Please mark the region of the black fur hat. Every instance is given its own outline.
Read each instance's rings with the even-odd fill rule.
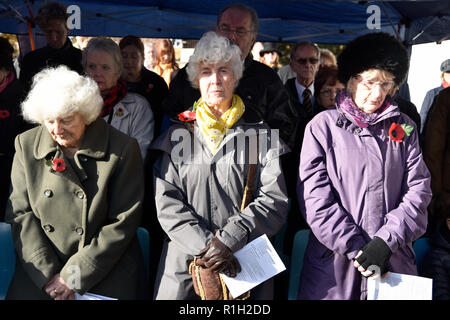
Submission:
[[[338,57],[338,80],[344,84],[353,76],[372,68],[381,69],[389,72],[393,74],[395,83],[399,85],[405,80],[409,67],[409,60],[407,51],[403,44],[394,37],[386,33],[378,32],[380,33],[370,33],[359,37],[349,42],[347,46]]]

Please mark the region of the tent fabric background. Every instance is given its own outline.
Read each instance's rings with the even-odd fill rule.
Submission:
[[[306,40],[322,43],[346,43],[357,36],[365,33],[377,31],[386,31],[394,34],[399,32],[401,38],[409,45],[444,40],[450,37],[450,1],[330,1],[272,0],[241,0],[240,2],[255,8],[260,19],[259,41],[294,42]],[[130,34],[152,38],[168,38],[199,39],[204,32],[214,28],[219,11],[226,5],[237,1],[231,0],[199,1],[195,0],[140,0],[72,1],[60,0],[65,4],[78,6],[81,12],[80,29],[73,29],[70,35],[100,36],[123,36]],[[21,0],[0,0],[0,33],[28,34],[26,19],[30,17],[28,8],[36,15],[37,9],[46,1],[40,0],[31,1]],[[366,11],[370,5],[379,6],[381,15],[381,29],[368,29],[366,23],[371,14]],[[39,27],[34,30],[40,34]]]

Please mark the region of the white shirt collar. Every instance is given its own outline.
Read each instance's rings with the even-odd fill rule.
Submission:
[[[303,92],[306,88],[300,84],[298,82],[296,78],[295,83],[296,87],[300,102],[301,103],[303,103]],[[311,94],[311,100],[314,105],[314,82],[307,88],[310,90]]]

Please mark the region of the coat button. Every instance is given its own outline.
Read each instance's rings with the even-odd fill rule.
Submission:
[[[354,132],[357,134],[359,134],[361,132],[361,128],[356,128]]]
[[[77,190],[76,195],[79,199],[83,199],[84,197],[84,193],[82,191],[78,191]]]
[[[54,230],[53,226],[52,226],[48,224],[46,225],[44,225],[43,228],[46,232],[52,232]]]
[[[75,227],[75,231],[78,235],[82,235],[84,231],[82,227],[77,227],[76,229]]]
[[[52,190],[48,189],[44,191],[44,196],[49,198],[50,197],[54,196],[53,195],[53,194]]]
[[[80,156],[80,160],[83,162],[86,162],[87,160],[88,159],[84,156]]]

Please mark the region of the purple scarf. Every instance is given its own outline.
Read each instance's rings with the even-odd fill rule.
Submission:
[[[392,100],[389,95],[387,95],[381,107],[374,112],[370,114],[366,113],[357,107],[352,98],[351,94],[345,90],[341,90],[337,95],[335,99],[336,104],[346,115],[350,116],[359,127],[365,128],[374,123],[383,112],[393,104],[394,104]]]
[[[12,82],[14,81],[15,77],[14,73],[13,72],[9,72],[9,74],[5,77],[4,81],[0,84],[0,93]]]

